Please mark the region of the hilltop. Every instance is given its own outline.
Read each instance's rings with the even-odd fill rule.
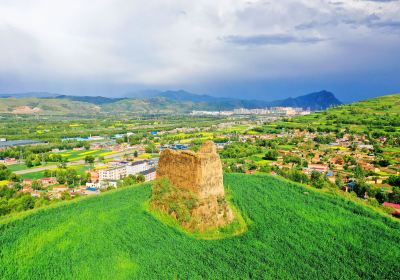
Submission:
[[[32,114],[55,115],[78,114],[94,114],[98,113],[101,109],[100,107],[90,103],[67,100],[50,98],[38,98],[34,97],[32,98],[0,98],[0,113],[23,114]]]
[[[148,213],[144,205],[152,193],[149,184],[125,188],[94,197],[71,202],[0,221],[0,279],[53,279],[61,276],[65,279],[211,279],[219,279],[235,277],[239,279],[257,278],[272,279],[280,278],[293,279],[398,279],[400,274],[398,245],[400,241],[399,223],[364,207],[334,196],[315,191],[271,176],[230,174],[225,176],[224,183],[232,197],[232,201],[245,216],[249,226],[247,232],[238,236],[216,240],[198,240],[171,226],[167,226]]]
[[[323,91],[312,93],[294,98],[289,98],[282,100],[274,101],[270,104],[276,106],[299,107],[304,108],[308,108],[312,110],[323,110],[335,106],[343,104],[334,96],[334,94],[328,91],[323,90]]]

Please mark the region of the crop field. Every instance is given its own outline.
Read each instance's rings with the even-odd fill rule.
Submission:
[[[238,236],[216,240],[204,240],[196,239],[162,223],[145,210],[144,204],[150,197],[150,184],[145,184],[112,191],[96,197],[84,198],[0,220],[0,279],[229,279],[400,279],[400,223],[365,207],[332,195],[314,191],[293,183],[265,175],[226,174],[225,185],[232,197],[232,201],[241,212],[248,224],[248,231]]]
[[[22,174],[19,176],[23,179],[29,179],[36,180],[40,179],[44,177],[45,171],[35,171],[37,172],[33,172]]]
[[[79,151],[69,151],[58,153],[59,154],[63,157],[67,159],[69,161],[75,161],[84,159],[88,155],[96,157],[100,156],[104,156],[108,155],[113,154],[113,152],[106,150],[93,150],[85,151],[87,150],[83,150]]]
[[[15,164],[9,165],[7,166],[9,170],[14,171],[12,172],[17,171],[27,169],[29,168],[24,164],[20,163],[19,164]]]
[[[43,167],[51,165],[54,165],[58,163],[54,162],[46,162],[46,163],[36,166],[31,167],[27,167],[25,163],[24,165],[23,163],[10,165],[6,166],[9,167],[7,168],[14,172],[17,171],[32,169],[38,168],[39,167]]]
[[[36,180],[44,177],[45,172],[44,170],[42,171],[38,171],[22,174],[19,176],[23,179],[31,179]],[[84,175],[86,171],[90,169],[90,166],[88,165],[75,165],[67,167],[70,169],[74,169],[76,170],[78,175]],[[56,170],[56,169],[52,168],[54,169],[49,169],[49,171]]]
[[[0,186],[3,186],[8,184],[9,183],[11,182],[8,180],[0,180]]]

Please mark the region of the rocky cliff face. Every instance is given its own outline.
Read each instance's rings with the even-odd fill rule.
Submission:
[[[198,202],[197,206],[193,209],[191,214],[192,218],[191,225],[195,224],[198,229],[203,230],[212,227],[216,227],[228,224],[234,219],[233,214],[225,200],[225,195],[223,183],[222,165],[214,143],[210,141],[206,141],[197,153],[190,151],[178,151],[166,150],[161,153],[157,171],[157,178],[167,178],[174,186],[191,191],[197,196]]]

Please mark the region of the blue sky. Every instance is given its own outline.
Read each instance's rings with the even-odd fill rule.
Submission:
[[[0,93],[35,91],[45,91],[69,94],[103,95],[114,96],[146,89],[184,89],[196,93],[243,98],[253,98],[269,100],[299,95],[324,89],[332,91],[343,101],[351,101],[400,91],[400,0],[348,0],[344,1],[300,0],[261,1],[253,0],[199,0],[195,1],[179,0],[162,1],[102,0],[93,1],[65,0],[1,0],[0,5]]]

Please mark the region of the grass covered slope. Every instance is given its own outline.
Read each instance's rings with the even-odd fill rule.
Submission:
[[[76,114],[94,114],[99,113],[100,109],[98,106],[84,102],[74,101],[61,99],[41,98],[0,98],[0,113],[27,114],[57,115]]]
[[[383,96],[349,104],[343,105],[326,110],[327,111],[318,112],[305,116],[294,118],[287,122],[280,122],[281,125],[296,128],[313,128],[317,127],[321,129],[329,129],[346,128],[356,132],[371,132],[371,130],[377,131],[382,133],[387,132],[400,132],[400,94],[395,94],[391,95]]]
[[[344,200],[308,190],[300,186],[268,176],[230,174],[225,176],[225,186],[230,189],[235,204],[250,220],[248,230],[240,236],[212,241],[194,239],[178,230],[162,224],[146,211],[143,205],[149,199],[151,191],[148,184],[107,193],[103,195],[65,204],[55,208],[41,210],[21,218],[0,222],[0,279],[127,279],[192,279],[211,278],[215,279],[278,278],[319,279],[395,279],[400,277],[400,240],[399,223],[383,217],[372,211]]]

